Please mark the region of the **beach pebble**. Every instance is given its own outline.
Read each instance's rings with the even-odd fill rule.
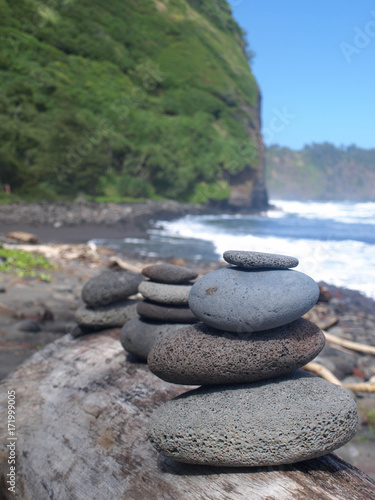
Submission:
[[[291,323],[271,330],[250,334],[243,333],[239,334],[217,330],[202,323],[193,326],[187,326],[172,333],[155,344],[148,357],[148,362],[150,370],[161,379],[172,383],[194,385],[236,383],[250,382],[280,375],[301,367],[313,359],[324,348],[325,338],[323,333],[315,324],[303,319],[299,319]]]
[[[165,456],[180,462],[218,466],[270,466],[294,463],[324,455],[342,446],[355,435],[358,420],[356,404],[348,391],[302,370],[297,370],[282,377],[246,384],[202,387],[184,394],[159,407],[152,415],[149,422],[148,436],[153,446]]]
[[[37,244],[38,242],[38,237],[34,234],[26,232],[20,231],[19,231],[8,232],[7,237],[8,239],[12,239],[18,241],[16,242],[24,243]]]
[[[86,328],[75,323],[73,324],[70,323],[66,324],[66,333],[72,334],[70,335],[75,338],[91,333],[95,331],[95,328]]]
[[[235,332],[249,332],[266,330],[289,323],[297,319],[308,311],[316,304],[319,294],[319,288],[315,281],[305,274],[292,270],[249,270],[236,267],[230,267],[211,272],[200,279],[193,285],[189,297],[189,305],[194,314],[202,321],[218,329]]]
[[[121,327],[128,321],[133,318],[137,317],[136,307],[139,302],[138,300],[133,300],[129,299],[124,301],[94,309],[84,305],[76,311],[75,318],[78,324],[83,328],[102,329],[116,327]]]
[[[19,331],[30,332],[36,333],[41,331],[41,328],[39,323],[33,320],[29,319],[25,319],[17,323],[17,328]]]
[[[137,307],[138,314],[144,318],[151,320],[163,322],[188,323],[194,323],[200,320],[192,313],[192,312],[188,306],[172,306],[157,304],[145,301],[140,301]]]
[[[296,267],[299,263],[298,259],[294,257],[276,254],[258,252],[229,250],[224,252],[223,257],[226,262],[233,265],[245,268],[262,268],[285,269]]]
[[[139,285],[138,290],[145,298],[151,301],[164,304],[179,305],[187,305],[189,293],[191,289],[191,285],[181,284],[177,285],[171,284],[164,284],[148,281],[144,281]]]
[[[120,341],[125,350],[143,360],[147,360],[148,355],[154,344],[177,329],[186,325],[173,323],[163,323],[148,321],[143,319],[135,318],[125,324],[121,330]]]
[[[82,290],[82,299],[89,307],[98,307],[107,305],[121,301],[132,295],[137,293],[139,284],[143,281],[142,275],[123,270],[115,271],[107,270],[99,275],[89,280],[84,286]]]
[[[193,270],[186,267],[179,266],[170,264],[155,264],[147,267],[142,270],[142,274],[150,279],[150,280],[161,283],[178,284],[186,283],[197,278],[198,273]]]

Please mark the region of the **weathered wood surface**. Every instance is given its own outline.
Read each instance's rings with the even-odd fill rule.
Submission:
[[[129,361],[115,334],[106,332],[75,339],[66,336],[38,352],[1,384],[0,403],[0,418],[2,423],[6,422],[7,390],[16,390],[16,425],[17,443],[16,496],[6,490],[6,475],[9,470],[5,424],[2,431],[0,454],[0,498],[30,500],[58,499],[63,500],[134,500],[195,499],[258,500],[311,499],[350,500],[375,498],[375,483],[367,475],[331,454],[321,458],[289,466],[260,468],[217,468],[179,464],[159,456],[147,441],[145,430],[148,417],[155,407],[164,401],[185,391],[188,387],[171,385],[160,380],[150,373],[146,365]]]

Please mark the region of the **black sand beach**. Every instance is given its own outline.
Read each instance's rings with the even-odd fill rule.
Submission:
[[[84,243],[94,238],[145,237],[154,220],[161,218],[173,218],[190,213],[198,213],[202,208],[158,201],[156,205],[140,204],[133,206],[129,204],[82,205],[64,204],[57,205],[41,204],[28,205],[22,204],[0,206],[0,242],[12,242],[5,237],[9,231],[26,231],[35,234],[45,251],[54,250],[52,260],[58,265],[57,269],[51,272],[51,282],[45,282],[35,278],[20,278],[13,274],[0,273],[0,378],[6,377],[24,360],[45,345],[66,334],[73,322],[75,310],[81,305],[80,293],[84,283],[112,264],[115,253],[111,250],[101,248],[91,249]],[[325,290],[325,298],[313,310],[311,319],[339,338],[370,345],[375,345],[375,302],[356,291],[335,287],[328,284],[321,284]],[[336,454],[375,477],[375,393],[355,393],[361,423],[357,436]],[[375,377],[375,356],[352,351],[342,347],[333,348],[327,345],[320,355],[321,361],[328,368],[344,383],[356,383],[367,382]],[[123,254],[118,257],[139,271],[147,264],[164,260]],[[219,262],[191,262],[184,262],[203,274],[224,265]],[[37,324],[38,331],[22,331],[28,321]]]

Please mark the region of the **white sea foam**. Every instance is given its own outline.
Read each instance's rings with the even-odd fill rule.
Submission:
[[[271,200],[271,204],[275,205],[278,210],[272,210],[267,212],[267,216],[273,218],[277,218],[285,216],[295,215],[299,217],[313,219],[328,219],[343,223],[365,223],[375,225],[375,202],[358,203],[346,202],[336,203],[338,202],[309,202],[278,200]]]
[[[317,281],[322,280],[335,285],[361,291],[368,296],[375,298],[375,245],[352,239],[339,240],[278,237],[270,235],[242,234],[235,230],[235,224],[227,225],[219,223],[225,219],[233,219],[233,216],[187,216],[179,220],[162,222],[159,229],[154,229],[153,234],[165,238],[176,238],[189,240],[193,239],[207,241],[212,243],[218,256],[222,255],[224,251],[230,249],[277,253],[299,257],[300,263],[296,269],[306,273]],[[359,203],[355,204],[341,203],[309,203],[282,201],[273,201],[284,211],[282,216],[294,214],[299,218],[317,219],[317,225],[321,219],[333,219],[338,223],[375,224],[375,203]],[[255,217],[256,223],[262,224],[262,217]],[[269,212],[267,216],[272,217],[277,212]],[[239,221],[243,216],[238,216]]]

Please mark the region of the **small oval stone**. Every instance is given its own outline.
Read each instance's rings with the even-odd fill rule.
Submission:
[[[297,258],[289,256],[276,254],[258,252],[229,250],[224,252],[223,257],[226,262],[233,265],[245,268],[263,268],[286,269],[296,267],[299,262]]]
[[[150,279],[150,280],[161,283],[174,284],[179,284],[186,283],[197,278],[198,274],[197,272],[191,269],[186,267],[169,264],[156,264],[148,266],[142,270],[142,274]]]
[[[135,318],[125,324],[122,329],[120,335],[120,341],[125,350],[143,360],[146,360],[149,353],[154,344],[181,327],[186,326],[182,324],[170,323],[163,323],[148,321],[143,319]]]
[[[83,306],[78,309],[75,314],[75,319],[80,326],[86,329],[91,328],[96,330],[101,329],[117,327],[121,327],[128,321],[133,318],[137,317],[136,307],[139,302],[138,300],[127,299],[127,300],[113,304],[96,308],[91,308],[87,306]]]
[[[202,387],[184,394],[159,407],[151,416],[147,434],[152,445],[162,454],[179,462],[217,466],[273,466],[293,463],[322,456],[344,445],[355,435],[358,420],[356,404],[348,391],[302,370],[297,370],[285,376],[247,384]]]
[[[316,325],[305,319],[299,319],[291,323],[266,331],[251,334],[226,332],[218,330],[201,323],[179,329],[172,333],[155,344],[150,353],[148,359],[149,368],[156,375],[165,381],[178,384],[197,385],[236,383],[250,382],[280,375],[301,367],[316,357],[323,348],[325,343],[325,337],[323,333]]]
[[[139,285],[138,290],[146,299],[157,303],[177,305],[187,305],[189,293],[191,289],[191,285],[181,284],[180,285],[164,284],[148,281],[144,281]]]
[[[107,270],[99,275],[89,280],[82,289],[82,299],[89,307],[97,307],[104,306],[121,301],[132,295],[137,293],[139,284],[143,281],[143,277],[139,274],[133,273],[129,271],[122,270],[116,271]]]
[[[137,307],[138,314],[144,318],[151,320],[164,322],[185,323],[194,323],[200,320],[192,313],[192,312],[188,306],[171,306],[153,303],[145,301],[140,301]]]
[[[194,314],[202,321],[221,330],[236,332],[248,332],[261,331],[284,325],[297,319],[311,309],[317,302],[319,295],[319,288],[315,281],[305,274],[294,270],[251,270],[234,267],[229,267],[209,273],[195,283],[192,288],[189,297],[189,305]]]

